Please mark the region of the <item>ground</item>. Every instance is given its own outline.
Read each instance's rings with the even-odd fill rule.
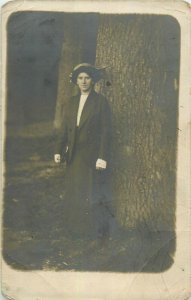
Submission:
[[[173,232],[150,232],[143,228],[120,229],[108,239],[104,241],[80,239],[72,239],[65,234],[62,222],[63,218],[63,214],[62,205],[64,197],[64,178],[65,168],[64,164],[56,165],[53,160],[54,138],[52,131],[52,124],[48,122],[41,123],[29,124],[19,129],[12,127],[8,129],[8,135],[6,143],[6,157],[4,200],[4,238],[3,249],[4,257],[8,264],[15,268],[23,270],[77,270],[82,271],[137,272],[141,271],[146,272],[159,272],[168,268],[173,262],[173,258],[171,254],[171,249],[174,249],[175,240]]]

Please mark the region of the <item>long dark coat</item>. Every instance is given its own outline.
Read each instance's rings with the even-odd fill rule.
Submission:
[[[78,107],[79,108],[80,94],[71,98],[66,108],[62,126],[59,135],[55,153],[60,154],[66,161],[67,166],[66,168],[64,210],[63,214],[65,230],[72,236],[78,236],[101,235],[108,231],[108,219],[111,214],[111,208],[108,204],[111,200],[111,195],[109,185],[110,149],[111,137],[111,114],[109,105],[107,99],[93,90],[89,95],[84,106],[81,117],[79,127],[76,127]],[[103,171],[96,170],[96,162],[98,158],[107,161],[107,168]]]

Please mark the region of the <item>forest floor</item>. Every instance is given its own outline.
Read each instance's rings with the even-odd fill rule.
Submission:
[[[160,272],[170,267],[173,262],[172,252],[174,252],[175,242],[173,233],[169,232],[149,232],[143,228],[119,231],[103,243],[96,240],[75,239],[65,236],[62,224],[63,213],[62,210],[62,201],[64,197],[64,175],[65,169],[63,165],[58,166],[53,161],[54,140],[51,133],[51,124],[49,123],[27,125],[21,130],[12,128],[8,130],[8,137],[6,143],[6,163],[4,193],[3,250],[4,258],[8,264],[17,269],[26,270],[67,270],[90,271],[127,272]]]

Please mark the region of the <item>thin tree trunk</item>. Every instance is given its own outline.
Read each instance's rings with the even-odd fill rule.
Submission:
[[[63,112],[64,106],[70,97],[72,93],[73,89],[73,85],[69,82],[69,75],[74,66],[81,61],[82,53],[82,49],[80,33],[77,29],[78,22],[74,23],[74,21],[70,15],[65,15],[64,22],[64,40],[63,44],[62,53],[59,69],[59,78],[57,98],[55,116],[54,126],[56,129],[60,127],[62,122]]]
[[[76,90],[75,86],[69,81],[69,75],[75,66],[83,62],[94,63],[95,61],[96,42],[98,22],[99,19],[97,14],[64,14],[64,38],[59,70],[59,74],[58,87],[56,107],[54,125],[55,129],[58,129],[61,125],[63,117],[64,106],[67,102],[71,96]]]

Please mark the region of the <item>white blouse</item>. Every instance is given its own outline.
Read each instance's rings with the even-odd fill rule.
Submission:
[[[79,126],[82,112],[87,99],[88,98],[88,94],[81,94],[80,99],[78,110],[77,119],[77,127]]]

